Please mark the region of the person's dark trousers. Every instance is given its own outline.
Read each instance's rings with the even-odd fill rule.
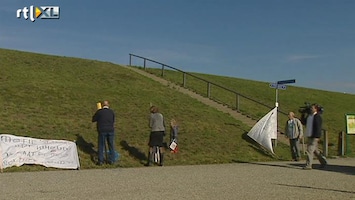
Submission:
[[[108,162],[112,164],[113,163],[115,154],[114,155],[115,150],[114,145],[114,132],[102,132],[98,134],[98,164],[103,164],[104,162],[104,154],[106,154],[106,152],[104,152],[105,148],[105,145],[106,141],[107,141],[110,158],[106,158]]]
[[[160,166],[163,166],[164,164],[164,152],[163,154],[161,150],[160,157]]]
[[[152,152],[151,151],[150,149],[148,152],[147,164],[146,162],[145,166],[151,166],[153,163],[153,156],[154,156]]]
[[[289,139],[290,145],[291,155],[293,160],[298,161],[299,161],[300,157],[299,141],[299,139],[297,138],[293,139]]]

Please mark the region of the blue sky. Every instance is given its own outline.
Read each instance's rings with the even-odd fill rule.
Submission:
[[[355,1],[351,0],[197,0],[104,0],[97,1],[68,0],[2,0],[0,4],[0,48],[12,49],[64,56],[85,58],[112,62],[119,64],[129,64],[129,52],[155,60],[186,71],[220,75],[267,82],[289,79],[296,79],[294,86],[355,94]],[[34,22],[16,17],[16,10],[31,5],[40,6],[51,5],[60,6],[60,19],[54,20],[38,19]]]

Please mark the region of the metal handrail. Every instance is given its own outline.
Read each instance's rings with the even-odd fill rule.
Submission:
[[[144,70],[146,67],[146,61],[149,61],[157,64],[162,65],[162,68],[167,67],[169,68],[188,75],[205,82],[208,84],[211,84],[225,90],[235,94],[253,102],[271,109],[275,107],[270,106],[251,98],[244,95],[238,92],[220,85],[207,80],[190,73],[171,66],[154,60],[130,53],[129,55],[130,57],[129,62],[129,66],[133,65],[132,64],[132,57],[135,57],[140,58],[144,60]],[[282,114],[287,115],[287,113],[280,110],[277,111]]]

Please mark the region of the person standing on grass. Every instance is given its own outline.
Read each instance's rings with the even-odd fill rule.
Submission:
[[[104,162],[104,152],[107,141],[109,152],[110,152],[109,157],[110,158],[106,158],[109,164],[113,164],[115,160],[114,135],[115,137],[114,126],[115,118],[115,114],[113,110],[109,108],[109,103],[106,99],[102,104],[102,108],[96,111],[92,118],[92,122],[96,122],[97,124],[98,138],[98,161],[97,165],[102,165]]]
[[[316,156],[321,164],[320,168],[322,168],[326,167],[327,163],[326,157],[321,154],[321,153],[318,149],[318,143],[322,133],[322,119],[320,111],[320,106],[316,105],[318,104],[313,104],[311,107],[312,114],[309,115],[307,119],[306,128],[306,133],[308,138],[307,147],[307,159],[305,167],[302,168],[307,170],[312,169],[313,155],[317,155]]]
[[[163,138],[165,135],[165,124],[163,115],[159,112],[158,107],[154,106],[150,106],[150,111],[149,126],[151,130],[149,140],[148,147],[149,145],[148,160],[146,166],[151,166],[153,162],[153,148],[154,146],[158,146],[160,151],[160,161],[159,165],[163,167],[164,159],[163,142]]]
[[[288,114],[289,119],[286,123],[285,130],[285,134],[286,136],[289,140],[291,152],[292,159],[295,161],[299,161],[300,157],[300,153],[299,142],[301,137],[302,139],[303,135],[303,127],[301,121],[294,116],[296,115],[292,112],[289,112],[289,116]]]

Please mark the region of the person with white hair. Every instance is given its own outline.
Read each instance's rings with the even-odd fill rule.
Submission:
[[[287,120],[285,128],[285,134],[286,136],[289,140],[291,152],[292,159],[295,161],[299,161],[301,157],[300,154],[300,148],[299,146],[300,140],[303,136],[303,126],[301,122],[297,117],[296,119],[294,112],[289,112],[289,120]]]

